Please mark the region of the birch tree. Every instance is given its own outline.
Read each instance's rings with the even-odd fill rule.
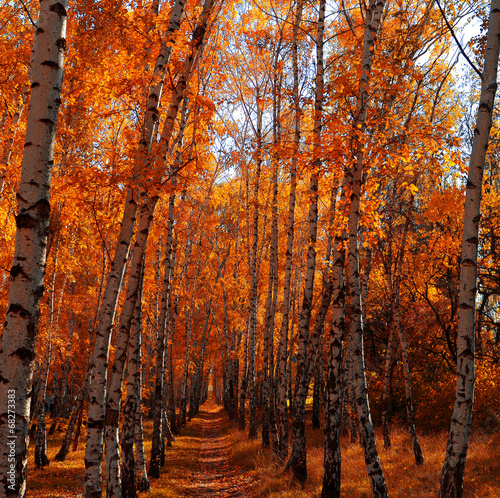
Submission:
[[[277,372],[276,377],[277,399],[276,412],[277,434],[277,444],[274,450],[278,462],[282,462],[288,457],[288,412],[286,391],[287,387],[287,359],[289,324],[291,305],[291,289],[293,254],[297,176],[297,164],[301,132],[300,126],[301,120],[299,85],[298,50],[300,24],[302,19],[303,2],[299,0],[297,4],[294,16],[292,47],[293,80],[294,124],[294,153],[291,160],[290,171],[290,188],[287,218],[287,234],[285,268],[283,290],[282,318],[277,356]]]
[[[0,439],[4,442],[0,454],[0,487],[2,495],[24,497],[26,492],[28,448],[29,413],[32,394],[32,382],[40,306],[45,272],[47,239],[49,228],[51,174],[54,161],[54,149],[61,92],[66,41],[67,0],[42,0],[33,45],[32,81],[20,185],[17,195],[16,235],[13,264],[10,273],[10,286],[8,307],[3,330],[0,349]]]
[[[361,65],[362,69],[359,85],[357,116],[353,124],[353,143],[355,154],[353,166],[348,173],[349,177],[350,203],[348,218],[348,268],[349,272],[348,289],[352,314],[349,326],[349,333],[353,348],[353,366],[357,411],[361,439],[365,454],[365,460],[372,490],[373,496],[378,497],[387,497],[387,490],[375,443],[374,432],[368,400],[364,358],[362,309],[359,264],[359,224],[361,191],[363,179],[363,169],[365,160],[363,135],[366,130],[366,124],[369,93],[369,86],[375,46],[385,5],[385,0],[370,0],[365,16],[365,24]]]
[[[118,291],[122,281],[136,219],[138,189],[128,190],[121,230],[104,297],[94,351],[91,385],[91,396],[86,454],[85,491],[87,498],[101,496],[102,492],[101,466],[103,450],[103,426],[105,418],[105,406],[108,359],[112,327],[116,310]],[[160,144],[155,155],[151,159],[151,147],[154,131],[159,120],[158,109],[166,73],[174,44],[174,33],[179,29],[185,3],[180,0],[173,6],[167,38],[163,44],[155,66],[155,84],[150,87],[143,130],[134,167],[134,176],[142,181],[143,187],[151,178],[145,179],[145,171],[150,169],[157,173],[153,178],[159,179],[157,168],[161,171],[167,155],[177,113],[190,77],[193,66],[198,59],[213,3],[209,2],[209,8],[206,4],[202,13],[202,25],[191,42],[191,51],[184,64],[182,73],[171,97],[170,107],[163,129]]]
[[[440,498],[458,498],[462,496],[464,472],[474,403],[475,363],[475,318],[477,283],[477,266],[478,240],[484,164],[489,140],[495,96],[497,88],[497,79],[500,45],[500,0],[491,0],[485,60],[481,78],[482,82],[480,99],[469,166],[465,203],[460,280],[457,344],[457,376],[456,395],[445,459],[441,477]]]

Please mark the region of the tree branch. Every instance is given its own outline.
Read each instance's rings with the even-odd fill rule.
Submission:
[[[481,72],[477,68],[467,55],[464,50],[461,44],[455,34],[453,28],[450,24],[439,2],[439,0],[435,0],[438,7],[448,29],[455,41],[460,51],[467,61],[473,70],[478,74],[479,78],[483,81],[483,77]]]

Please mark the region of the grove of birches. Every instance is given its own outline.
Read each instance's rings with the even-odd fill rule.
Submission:
[[[0,313],[2,321],[0,356],[0,496],[37,496],[30,486],[30,471],[47,466],[47,433],[61,432],[63,442],[55,460],[67,459],[75,433],[82,431],[85,450],[84,497],[134,497],[160,478],[170,443],[211,394],[246,436],[270,449],[279,472],[288,472],[299,487],[308,481],[306,426],[310,421],[324,432],[324,472],[321,497],[341,496],[341,438],[348,436],[362,446],[372,497],[386,497],[391,493],[379,455],[389,447],[394,426],[408,433],[416,467],[426,463],[418,435],[438,430],[448,434],[439,483],[441,497],[462,497],[469,437],[476,430],[495,432],[500,425],[499,315],[500,283],[500,152],[494,103],[500,42],[500,0],[78,0],[2,0],[0,15],[0,157]],[[145,452],[143,425],[152,423],[151,451]]]

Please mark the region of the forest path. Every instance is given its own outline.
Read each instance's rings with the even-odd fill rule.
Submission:
[[[230,451],[231,439],[228,433],[228,416],[222,407],[216,405],[213,400],[209,400],[200,408],[200,412],[189,422],[178,439],[189,438],[190,442],[190,462],[186,462],[185,473],[178,483],[183,485],[177,488],[179,497],[255,497],[252,489],[255,479],[236,465],[232,460]],[[173,448],[178,443],[173,442]]]

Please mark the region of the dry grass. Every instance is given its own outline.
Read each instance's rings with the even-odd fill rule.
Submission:
[[[444,458],[447,437],[444,433],[420,436],[420,441],[425,461],[421,467],[414,463],[411,441],[403,429],[392,430],[392,448],[384,451],[382,439],[377,438],[377,443],[390,497],[432,497],[438,495],[440,474]],[[321,430],[313,430],[308,423],[307,431],[308,451],[308,481],[303,489],[294,484],[289,473],[285,473],[274,464],[270,451],[263,451],[259,441],[250,442],[237,428],[232,430],[233,446],[233,455],[237,463],[255,475],[260,482],[259,495],[275,498],[312,498],[321,496],[321,486],[323,475],[323,436]],[[500,434],[491,435],[477,432],[471,438],[467,460],[464,493],[464,498],[500,498],[500,461],[495,458],[500,440]],[[347,438],[342,438],[342,495],[351,498],[367,498],[371,496],[369,481],[367,477],[362,450],[358,444],[351,444]]]
[[[50,464],[43,469],[37,470],[34,463],[34,440],[30,445],[28,465],[27,495],[46,498],[52,497],[65,498],[74,498],[83,496],[83,492],[84,474],[85,470],[84,463],[86,432],[81,431],[79,449],[75,452],[71,451],[67,456],[65,462],[57,462],[53,459],[61,447],[64,434],[65,426],[63,430],[48,438],[48,444],[47,453]]]
[[[323,431],[313,429],[307,424],[308,458],[308,481],[302,490],[293,483],[290,474],[285,473],[274,464],[270,451],[263,451],[259,441],[249,441],[246,434],[239,431],[230,422],[226,422],[221,430],[230,434],[233,460],[242,468],[258,479],[257,495],[275,498],[312,498],[320,496],[323,473]],[[409,437],[403,429],[392,430],[392,449],[384,451],[381,439],[376,440],[391,497],[432,497],[438,494],[440,473],[443,461],[447,435],[443,433],[419,435],[425,462],[423,466],[415,466]],[[29,462],[28,496],[70,498],[83,497],[84,456],[85,432],[81,434],[79,451],[70,453],[65,462],[52,461],[62,442],[63,432],[49,438],[48,453],[50,465],[42,470],[34,470],[33,448],[30,449]],[[180,491],[188,487],[199,468],[197,460],[200,442],[200,421],[195,417],[184,429],[172,447],[167,449],[166,462],[161,479],[152,481],[152,489],[140,496],[154,498],[179,496]],[[466,468],[464,498],[500,498],[500,461],[496,457],[500,443],[500,432],[492,435],[477,430],[471,437]],[[362,450],[358,444],[351,444],[347,438],[342,438],[342,497],[359,498],[371,496]],[[146,453],[149,458],[152,423],[147,421],[145,428],[146,434]]]
[[[59,433],[49,438],[48,443],[48,456],[50,464],[42,470],[36,470],[34,464],[34,450],[32,444],[30,448],[28,468],[28,496],[47,497],[70,498],[83,497],[85,468],[84,464],[86,433],[82,432],[78,451],[69,453],[64,462],[55,462],[54,458],[61,446],[64,433]],[[162,471],[161,479],[151,481],[151,490],[140,494],[141,497],[159,498],[164,497],[175,497],[179,495],[179,490],[185,488],[193,469],[197,468],[196,459],[199,441],[196,437],[199,429],[195,419],[185,427],[173,446],[167,449],[166,458],[166,464]],[[152,421],[145,422],[146,456],[149,460],[151,445]]]

